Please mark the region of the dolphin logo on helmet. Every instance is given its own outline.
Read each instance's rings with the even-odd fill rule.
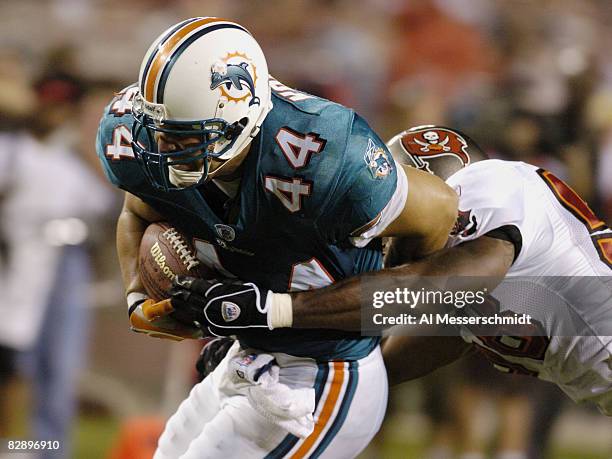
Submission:
[[[249,64],[246,62],[242,62],[238,64],[222,64],[213,66],[211,77],[211,84],[210,89],[213,90],[224,84],[227,90],[231,89],[232,85],[238,90],[244,90],[243,81],[246,85],[251,94],[251,99],[249,102],[249,106],[256,104],[260,105],[260,99],[255,96],[255,85],[250,73],[247,69]]]

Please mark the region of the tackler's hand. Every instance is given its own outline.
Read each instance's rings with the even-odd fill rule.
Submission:
[[[199,327],[207,333],[222,336],[234,335],[245,329],[251,328],[270,329],[268,318],[269,306],[266,301],[271,294],[269,290],[262,290],[253,283],[231,280],[208,280],[182,276],[176,276],[171,293],[172,316],[181,322]]]

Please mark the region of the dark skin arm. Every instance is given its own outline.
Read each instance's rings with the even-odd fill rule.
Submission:
[[[443,366],[450,364],[466,354],[473,348],[461,338],[457,336],[390,336],[383,341],[382,347],[384,360],[387,371],[390,386],[422,377]]]
[[[470,285],[475,290],[486,288],[490,291],[496,287],[512,264],[514,253],[514,246],[509,242],[484,236],[455,247],[443,249],[419,261],[367,274],[371,282],[379,281],[388,285],[388,281],[394,281],[403,287],[416,290],[422,286],[417,276],[466,276],[481,277],[477,285]],[[293,328],[325,328],[357,331],[361,329],[361,280],[359,276],[346,279],[322,289],[291,293],[293,306]]]
[[[488,288],[492,291],[511,266],[514,258],[514,246],[506,241],[484,236],[455,247],[441,250],[428,257],[412,263],[382,270],[371,274],[374,280],[378,278],[383,282],[389,279],[399,279],[402,286],[419,289],[419,276],[481,276],[482,284],[470,286],[476,289]],[[390,386],[422,377],[443,366],[450,364],[472,350],[471,346],[458,336],[389,336],[383,341],[382,348]],[[359,330],[361,326],[361,286],[359,277],[352,277],[323,289],[293,293],[293,326],[297,328],[316,328],[320,327]],[[391,245],[386,263],[390,264],[414,256],[413,247],[409,240],[395,239]]]

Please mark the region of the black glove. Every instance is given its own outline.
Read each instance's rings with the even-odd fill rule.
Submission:
[[[201,381],[211,373],[212,373],[226,355],[228,351],[235,341],[233,339],[222,337],[217,337],[213,338],[207,338],[196,363],[196,368],[199,377],[199,381]]]
[[[259,289],[255,284],[232,280],[208,280],[182,276],[177,276],[174,280],[171,292],[171,300],[174,311],[171,316],[183,323],[190,325],[195,325],[207,333],[219,336],[226,336],[233,335],[247,328],[256,328],[269,329],[266,301],[269,291]]]

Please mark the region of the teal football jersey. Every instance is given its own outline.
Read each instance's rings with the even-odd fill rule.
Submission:
[[[240,188],[236,197],[230,200],[212,181],[195,189],[163,192],[149,184],[130,147],[132,119],[130,102],[136,90],[135,85],[124,90],[105,109],[97,137],[97,153],[109,180],[118,187],[137,196],[155,209],[180,230],[192,238],[200,260],[224,276],[240,278],[276,292],[284,292],[321,287],[360,273],[380,269],[382,264],[382,247],[378,238],[361,249],[350,244],[350,236],[376,219],[395,193],[398,181],[396,165],[384,144],[363,119],[353,111],[336,103],[290,89],[273,80],[273,107],[253,141],[243,166]],[[283,329],[275,330],[248,329],[238,337],[242,345],[270,352],[280,352],[322,360],[363,358],[378,344],[378,339],[340,331]],[[137,140],[146,144],[146,138]]]

